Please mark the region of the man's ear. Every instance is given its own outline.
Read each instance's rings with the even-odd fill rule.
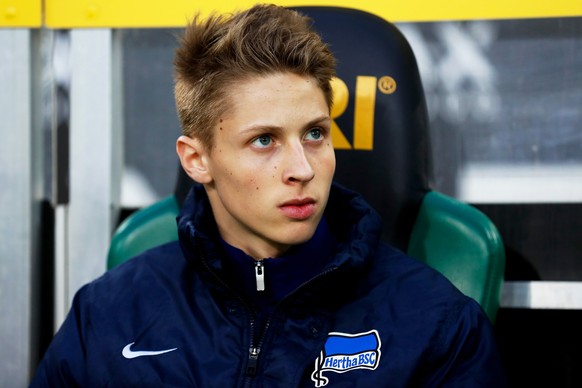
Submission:
[[[176,150],[183,168],[188,175],[195,181],[202,184],[210,183],[213,180],[208,167],[207,153],[206,149],[198,139],[185,136],[181,136],[177,139],[176,146]]]

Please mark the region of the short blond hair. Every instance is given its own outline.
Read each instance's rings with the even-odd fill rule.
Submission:
[[[175,55],[175,100],[183,134],[192,137],[198,138],[206,147],[211,148],[213,144],[213,130],[220,116],[226,113],[229,108],[227,91],[237,82],[256,76],[260,76],[281,72],[289,72],[303,76],[313,77],[322,91],[330,108],[332,104],[332,91],[330,82],[335,73],[335,60],[328,47],[311,27],[311,19],[293,10],[273,5],[258,5],[230,16],[222,15],[213,15],[204,20],[198,15],[186,28]]]

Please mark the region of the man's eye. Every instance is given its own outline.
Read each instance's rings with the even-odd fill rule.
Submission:
[[[322,130],[318,128],[314,128],[310,130],[309,130],[306,136],[306,139],[309,140],[320,140],[323,136]]]
[[[271,145],[272,141],[271,137],[267,135],[263,135],[258,137],[253,141],[253,143],[252,144],[259,147],[266,147],[270,145]]]

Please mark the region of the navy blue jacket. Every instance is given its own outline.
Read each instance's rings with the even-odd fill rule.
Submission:
[[[224,273],[225,250],[219,239],[207,198],[200,187],[191,195],[179,220],[180,241],[154,248],[115,268],[81,289],[75,297],[69,314],[44,356],[31,386],[138,387],[375,387],[436,386],[483,387],[504,386],[504,379],[490,323],[476,302],[462,294],[437,272],[379,241],[381,224],[379,216],[356,194],[334,185],[325,216],[337,244],[316,274],[292,291],[274,306],[265,319],[258,320],[253,306]]]

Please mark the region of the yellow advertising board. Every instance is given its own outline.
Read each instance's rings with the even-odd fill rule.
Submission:
[[[117,28],[148,27],[179,27],[184,25],[196,11],[206,15],[214,11],[225,12],[246,8],[255,4],[257,0],[224,0],[220,1],[194,0],[45,0],[45,22],[47,27],[56,28],[108,27]],[[287,6],[337,6],[355,8],[370,12],[393,22],[492,19],[536,18],[582,16],[582,0],[450,0],[384,0],[366,1],[344,0],[319,0],[315,1],[291,0],[275,0],[274,3]],[[16,0],[0,0],[5,3],[9,2],[16,3]]]
[[[42,24],[42,0],[0,0],[0,27],[40,27]]]

